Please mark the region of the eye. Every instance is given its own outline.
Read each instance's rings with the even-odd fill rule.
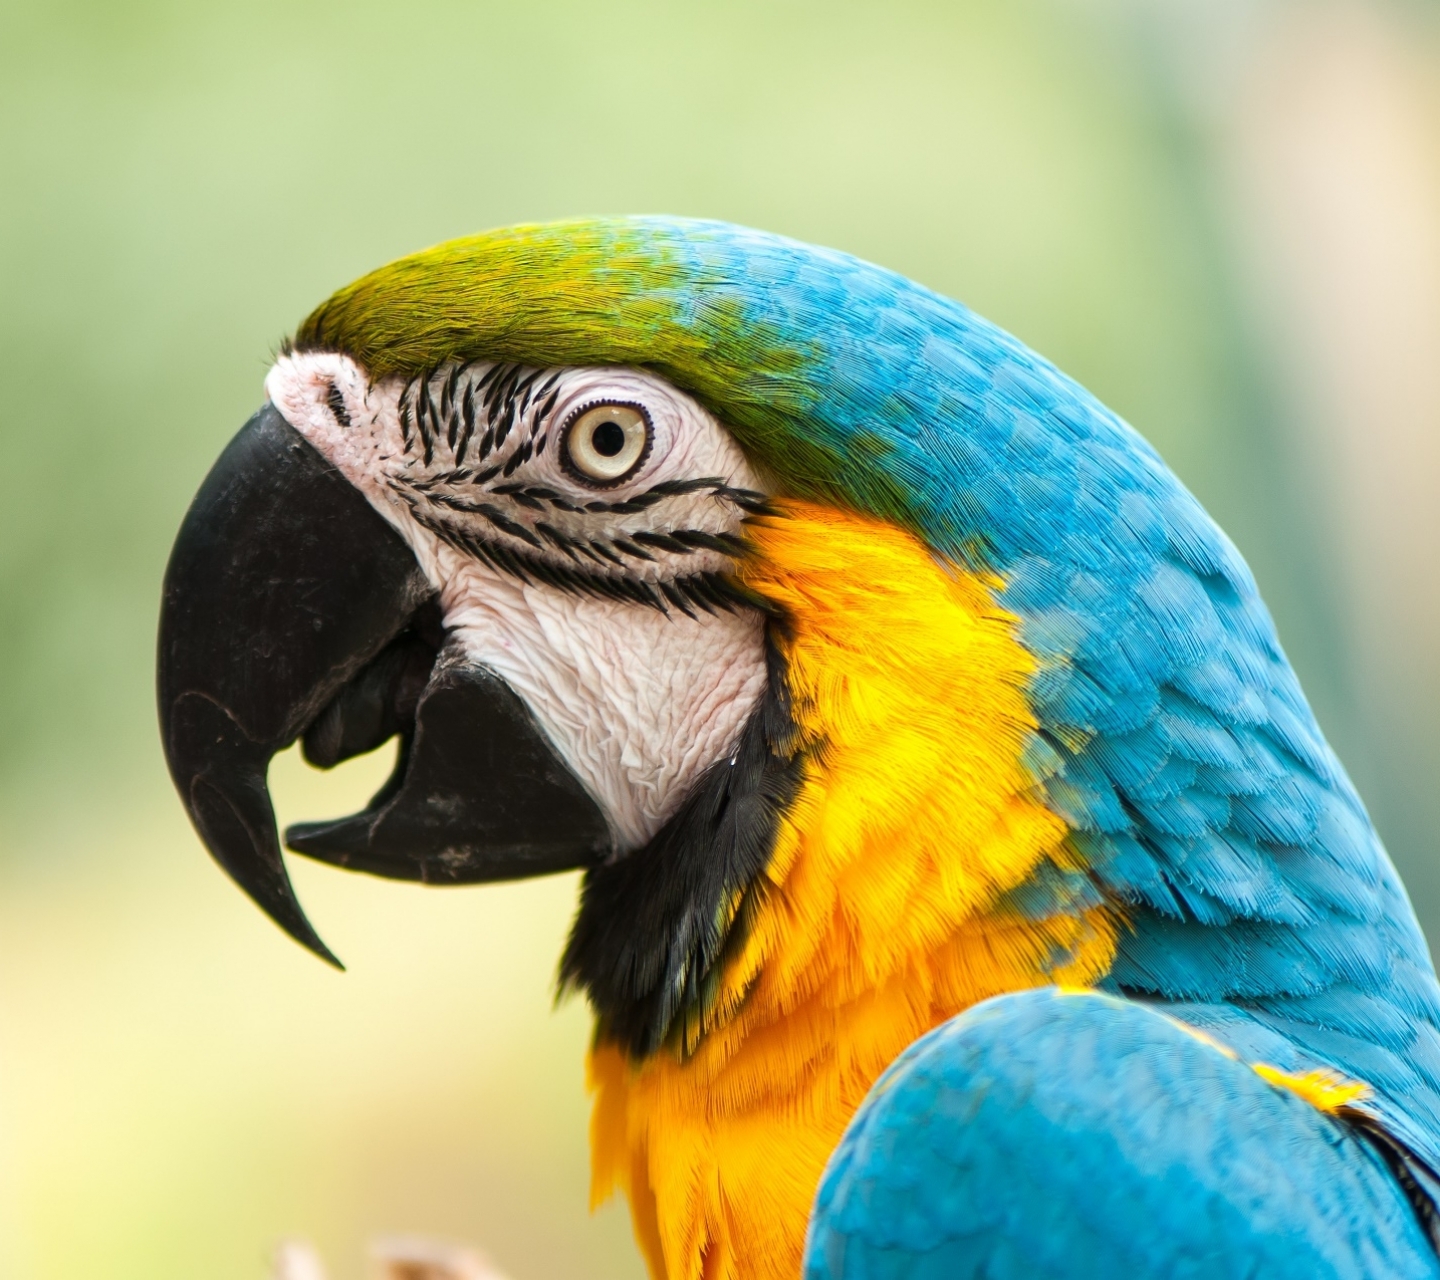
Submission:
[[[604,486],[614,485],[633,473],[648,455],[652,438],[652,431],[648,415],[637,405],[610,403],[591,406],[580,412],[571,422],[564,436],[563,457],[568,469],[586,484]]]

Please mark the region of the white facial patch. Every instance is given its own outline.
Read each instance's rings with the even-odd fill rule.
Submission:
[[[669,819],[703,770],[731,752],[763,692],[766,676],[762,614],[737,596],[730,579],[742,519],[764,504],[754,474],[731,437],[703,407],[656,375],[628,368],[537,368],[486,363],[444,365],[428,378],[370,381],[353,360],[333,352],[282,355],[265,381],[274,406],[403,534],[440,597],[450,644],[502,678],[523,699],[550,742],[606,814],[618,852],[641,846]]]

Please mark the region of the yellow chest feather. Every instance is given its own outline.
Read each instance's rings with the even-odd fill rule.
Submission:
[[[988,996],[1047,983],[1088,984],[1109,970],[1116,924],[1104,910],[1037,920],[1005,908],[1002,899],[1046,864],[1073,865],[1065,824],[1040,803],[1020,756],[1035,723],[1023,693],[1036,663],[1015,637],[1015,619],[995,605],[995,582],[940,566],[916,538],[888,525],[799,503],[752,531],[758,555],[743,569],[748,586],[784,607],[793,625],[783,642],[796,720],[809,756],[802,791],[782,825],[761,905],[742,947],[723,972],[721,993],[691,1054],[664,1051],[639,1063],[602,1044],[591,1055],[593,1199],[624,1189],[647,1262],[656,1280],[796,1280],[809,1211],[825,1162],[875,1079],[904,1048],[930,1028]]]

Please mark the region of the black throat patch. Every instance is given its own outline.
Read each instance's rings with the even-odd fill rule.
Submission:
[[[683,1053],[693,1048],[714,998],[724,960],[743,939],[764,892],[763,874],[774,848],[780,820],[799,792],[803,767],[782,658],[767,629],[767,688],[732,754],[705,770],[677,812],[647,845],[617,860],[591,869],[585,874],[579,910],[560,967],[561,990],[584,990],[598,1016],[598,1039],[617,1044],[634,1058],[644,1057],[670,1042]]]

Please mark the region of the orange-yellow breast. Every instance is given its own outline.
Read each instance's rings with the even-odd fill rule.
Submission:
[[[1017,640],[1015,620],[994,603],[995,581],[940,565],[916,538],[885,523],[796,502],[752,531],[758,556],[742,570],[749,586],[784,607],[793,625],[784,640],[796,720],[810,752],[805,783],[780,831],[762,904],[741,950],[727,963],[718,1000],[692,1053],[665,1050],[638,1064],[603,1044],[591,1056],[593,1198],[624,1188],[652,1275],[670,1280],[795,1280],[810,1206],[826,1160],[876,1077],[914,1038],[991,994],[1055,982],[1087,985],[1109,970],[1117,923],[1105,910],[1033,920],[1005,908],[1001,899],[1049,863],[1072,865],[1065,824],[1040,803],[1020,756],[1035,723],[1024,695],[1036,662]]]

